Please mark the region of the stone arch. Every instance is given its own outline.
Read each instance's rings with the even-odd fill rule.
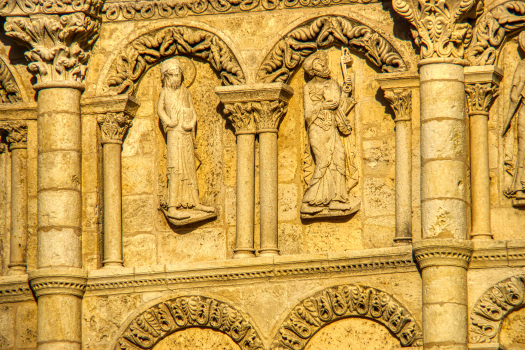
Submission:
[[[477,300],[473,309],[470,314],[469,329],[469,343],[488,343],[499,342],[499,338],[502,322],[508,314],[525,306],[525,275],[518,275],[506,279],[492,286]]]
[[[20,79],[18,75],[12,66],[8,63],[8,59],[1,55],[0,56],[0,104],[7,103],[27,102],[27,97],[25,94],[23,89],[21,89]]]
[[[127,325],[118,337],[112,349],[117,350],[136,350],[153,349],[159,341],[176,332],[187,328],[196,327],[215,330],[228,335],[242,350],[263,350],[264,346],[253,322],[248,316],[229,304],[213,298],[197,295],[181,296],[160,302],[148,308],[143,312],[129,321]]]
[[[352,317],[366,318],[377,322],[386,327],[400,342],[402,346],[422,346],[422,333],[420,327],[408,310],[391,295],[376,288],[353,284],[329,287],[316,293],[298,303],[286,317],[285,321],[282,323],[272,341],[270,350],[300,350],[304,349],[312,337],[325,326],[339,320]]]
[[[342,15],[325,15],[304,21],[286,34],[275,44],[265,57],[257,72],[257,81],[266,83],[277,82],[287,83],[295,69],[299,67],[306,57],[320,49],[325,49],[335,46],[346,46],[350,49],[364,54],[369,62],[384,72],[407,71],[407,64],[403,59],[401,55],[385,37],[370,27],[355,19]]]
[[[167,58],[179,55],[199,58],[208,62],[219,75],[224,85],[233,85],[245,83],[245,76],[243,70],[231,48],[225,41],[210,29],[194,24],[172,25],[151,30],[137,37],[120,48],[110,64],[108,73],[104,75],[102,83],[104,94],[114,95],[119,94],[134,94],[136,90],[136,85],[148,70],[148,69]]]

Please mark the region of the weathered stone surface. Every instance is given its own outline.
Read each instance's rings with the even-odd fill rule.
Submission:
[[[228,336],[220,332],[208,329],[191,328],[176,333],[166,338],[157,344],[154,348],[156,350],[167,350],[171,349],[190,350],[205,350],[209,349],[226,350],[235,350],[239,349],[238,345]]]
[[[18,305],[16,316],[16,327],[17,331],[16,346],[19,348],[31,348],[36,346],[37,336],[37,305],[31,302],[29,303],[22,303]]]

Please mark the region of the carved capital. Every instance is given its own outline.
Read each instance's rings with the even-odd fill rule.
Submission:
[[[100,18],[91,16],[81,12],[59,15],[32,15],[28,17],[8,17],[4,27],[7,35],[29,48],[24,55],[29,62],[28,67],[29,71],[35,75],[37,79],[36,88],[39,84],[53,82],[70,82],[78,84],[82,82],[86,72],[90,49],[97,38],[100,25]]]
[[[6,134],[6,140],[9,145],[9,149],[23,148],[27,148],[27,123],[23,121],[4,121],[0,123],[0,130]]]
[[[413,248],[416,261],[421,269],[434,266],[455,266],[467,269],[473,250],[473,245],[471,241],[450,239],[426,239],[424,240],[413,242]]]
[[[494,83],[474,83],[470,84],[466,84],[465,89],[468,103],[469,115],[488,115],[489,110],[494,100],[498,95],[498,90],[499,86]]]
[[[255,134],[256,130],[252,105],[250,102],[237,102],[235,103],[225,103],[224,113],[226,114],[228,119],[232,124],[235,129],[235,135],[244,134]]]
[[[86,289],[87,281],[87,275],[84,270],[73,268],[45,268],[29,272],[29,282],[34,293],[37,298],[44,295],[55,295],[60,294],[73,295],[82,298]]]
[[[407,89],[385,89],[385,97],[390,103],[395,113],[395,122],[402,121],[410,121],[412,111],[411,107],[412,101],[412,94],[411,90]]]
[[[254,112],[254,117],[256,124],[257,129],[257,133],[268,132],[278,132],[278,127],[280,122],[286,113],[288,103],[284,101],[275,100],[277,101],[266,101],[256,102],[252,103],[252,108]]]
[[[421,47],[421,59],[436,58],[442,58],[463,59],[465,48],[468,47],[472,37],[472,29],[471,24],[467,22],[467,18],[475,16],[482,11],[483,2],[478,0],[393,0],[394,10],[407,19],[416,29],[411,31],[417,45]]]
[[[114,113],[110,113],[102,114],[98,115],[97,120],[101,130],[102,134],[102,144],[107,143],[122,143],[124,137],[127,131],[132,125],[133,116],[123,112]]]

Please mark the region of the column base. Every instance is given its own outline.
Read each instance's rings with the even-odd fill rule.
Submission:
[[[270,248],[266,249],[260,249],[259,252],[259,256],[279,256],[280,254],[280,250],[275,248]]]
[[[471,236],[471,240],[493,240],[493,234],[490,232],[481,232],[475,233],[473,232],[469,235]]]
[[[123,268],[123,260],[119,261],[104,261],[103,263],[103,267],[101,267],[105,269],[108,268]]]
[[[235,249],[234,252],[233,259],[256,258],[254,249]]]
[[[412,244],[412,238],[410,237],[400,237],[392,239],[394,240],[394,245],[397,246],[408,245]]]
[[[23,265],[14,265],[8,264],[9,270],[7,271],[7,275],[23,275],[27,274],[27,269],[25,264]]]

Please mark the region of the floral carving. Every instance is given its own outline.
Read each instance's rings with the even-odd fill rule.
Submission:
[[[275,100],[277,101],[269,101],[255,102],[251,104],[258,132],[271,131],[277,132],[278,126],[287,111],[287,102],[283,101]]]
[[[349,317],[358,317],[371,319],[387,327],[394,336],[399,339],[402,346],[422,346],[422,332],[410,312],[391,296],[387,293],[371,287],[356,285],[342,285],[329,288],[319,292],[298,304],[287,317],[285,322],[281,326],[271,345],[270,350],[303,350],[316,332],[329,323]]]
[[[21,102],[22,98],[17,84],[6,63],[0,58],[0,103],[12,103]]]
[[[162,29],[156,32],[144,35],[134,40],[121,50],[108,78],[106,83],[118,94],[135,94],[135,85],[149,68],[165,58],[177,55],[194,56],[208,61],[219,74],[224,85],[232,85],[244,83],[244,75],[240,66],[229,47],[218,37],[214,34],[204,30],[182,26],[177,26]]]
[[[470,316],[469,339],[469,343],[489,343],[498,342],[498,336],[503,319],[511,312],[525,306],[524,298],[525,292],[525,275],[519,275],[507,279],[498,283],[492,287],[477,301],[473,310]]]
[[[181,2],[159,0],[157,1],[141,1],[137,2],[125,1],[107,1],[102,11],[105,20],[113,21],[124,20],[136,20],[160,18],[164,18],[185,17],[191,15],[218,14],[272,10],[277,9],[315,7],[360,3],[371,3],[380,2],[376,0],[287,0],[193,0]]]
[[[411,112],[412,94],[410,90],[406,89],[386,89],[384,94],[385,98],[389,101],[395,113],[395,121],[411,121]]]
[[[494,100],[498,95],[498,85],[493,83],[486,83],[484,84],[478,83],[474,84],[466,84],[465,86],[466,94],[468,105],[470,115],[480,114],[484,114],[488,115],[488,112]]]
[[[100,25],[100,19],[91,17],[83,13],[78,12],[59,16],[8,17],[5,26],[6,34],[31,49],[24,54],[29,62],[28,68],[37,78],[38,82],[53,81],[73,81],[82,82],[86,73],[89,56],[89,51],[97,38]]]
[[[416,44],[421,47],[421,59],[432,58],[463,58],[465,49],[469,44],[472,37],[472,25],[466,20],[474,15],[471,12],[475,12],[474,16],[482,10],[483,2],[475,0],[393,0],[394,10],[407,19],[416,29],[412,31]]]
[[[104,0],[0,0],[0,15],[27,15],[39,13],[46,14],[61,14],[77,12],[82,12],[93,16],[97,16],[103,6]]]
[[[235,129],[236,134],[255,134],[255,125],[253,112],[252,103],[248,102],[237,102],[235,103],[229,103],[225,104],[224,112],[228,117]]]
[[[465,58],[469,60],[472,65],[493,65],[496,60],[498,50],[504,41],[505,36],[525,27],[525,4],[521,1],[508,1],[483,14],[477,21],[476,27],[474,29],[472,42],[466,52]]]
[[[132,122],[133,118],[132,116],[123,112],[117,113],[110,113],[102,114],[97,117],[97,121],[99,125],[102,132],[102,143],[122,143],[124,137],[128,129],[132,126]]]
[[[232,306],[217,300],[200,296],[185,296],[166,301],[153,306],[131,321],[122,336],[118,338],[115,350],[128,350],[151,349],[161,340],[172,333],[186,328],[195,327],[214,329],[228,335],[243,350],[263,350],[263,344],[257,332],[248,319]]]
[[[357,21],[342,17],[327,16],[314,19],[305,23],[284,36],[274,47],[266,57],[258,72],[257,77],[259,81],[268,83],[273,82],[287,82],[293,70],[299,67],[308,56],[320,49],[325,49],[334,45],[351,47],[355,50],[363,53],[374,64],[386,72],[406,71],[406,64],[388,41],[379,34],[367,26]]]
[[[26,122],[22,121],[5,121],[0,123],[0,131],[4,132],[6,136],[6,141],[8,144],[10,149],[17,148],[27,148],[27,126]]]

